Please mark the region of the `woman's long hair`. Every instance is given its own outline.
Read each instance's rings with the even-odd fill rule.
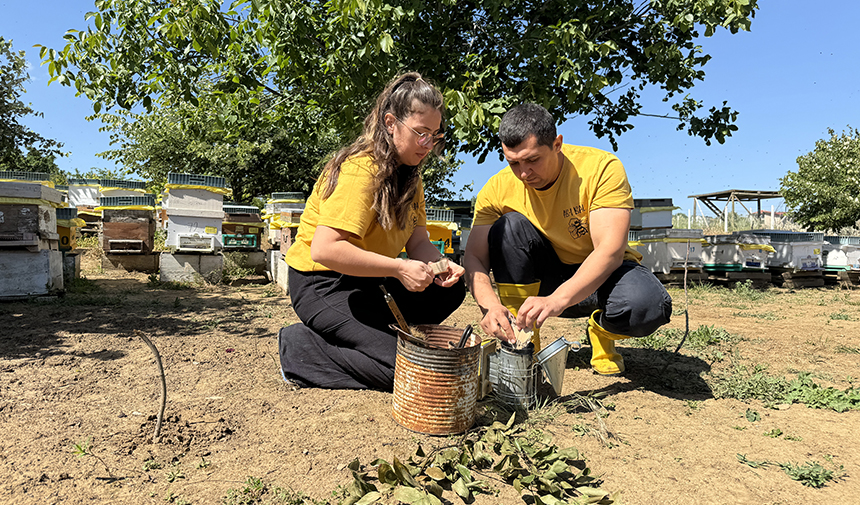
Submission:
[[[324,178],[321,199],[327,199],[336,189],[341,166],[348,158],[358,155],[368,155],[377,166],[374,182],[374,198],[373,209],[378,213],[378,220],[383,229],[390,230],[395,226],[405,230],[410,205],[416,192],[423,162],[410,170],[398,170],[400,165],[396,158],[396,151],[393,139],[384,122],[385,115],[389,113],[403,121],[413,113],[428,108],[438,110],[444,116],[444,103],[442,95],[434,86],[423,80],[419,73],[412,72],[404,74],[390,81],[378,98],[374,108],[365,120],[362,134],[350,145],[339,150],[323,169],[320,177]],[[441,144],[432,149],[438,154]]]

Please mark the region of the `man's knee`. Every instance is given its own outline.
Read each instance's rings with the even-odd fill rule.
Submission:
[[[611,299],[607,306],[602,323],[605,329],[611,332],[632,337],[640,337],[649,335],[670,321],[672,310],[672,299],[657,278],[653,278],[633,283],[626,283],[620,287],[620,292],[613,292]]]

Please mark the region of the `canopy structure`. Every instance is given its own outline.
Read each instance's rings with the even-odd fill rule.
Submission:
[[[757,204],[756,216],[761,214],[761,201],[763,200],[783,198],[778,191],[745,190],[733,189],[718,192],[687,196],[694,199],[693,210],[693,216],[697,214],[696,204],[700,202],[718,217],[723,216],[730,203],[732,213],[735,213],[735,201],[739,204],[746,210],[748,214],[753,214],[744,203],[755,201]],[[716,204],[726,202],[721,208]]]

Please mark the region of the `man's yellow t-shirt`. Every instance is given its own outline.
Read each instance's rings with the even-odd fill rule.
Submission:
[[[347,240],[359,248],[393,258],[401,252],[417,226],[426,226],[426,214],[423,184],[419,179],[417,191],[412,203],[406,227],[402,230],[396,227],[385,231],[378,222],[378,213],[372,209],[376,188],[373,180],[378,167],[367,155],[348,159],[342,164],[336,188],[328,198],[321,199],[324,177],[319,178],[306,204],[298,230],[295,243],[289,248],[285,258],[288,265],[297,270],[305,272],[331,270],[311,259],[310,247],[316,227],[321,225],[349,232],[352,236]]]
[[[560,260],[566,264],[581,264],[594,249],[589,230],[589,212],[602,208],[633,208],[632,192],[622,163],[615,155],[595,148],[569,145],[562,146],[563,164],[559,177],[548,190],[536,190],[521,182],[508,166],[494,175],[480,191],[476,200],[473,226],[492,224],[505,213],[518,212],[524,215],[552,244]],[[624,256],[625,260],[641,261],[642,256],[628,247]]]

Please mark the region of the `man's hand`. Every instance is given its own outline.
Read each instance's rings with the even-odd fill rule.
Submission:
[[[516,342],[516,338],[510,320],[513,316],[504,306],[499,304],[488,310],[480,322],[482,330],[489,336],[495,337],[512,344]]]
[[[545,297],[537,296],[527,298],[518,311],[516,322],[520,328],[531,328],[533,325],[538,328],[550,317],[555,317],[560,315],[568,306],[551,295]]]

